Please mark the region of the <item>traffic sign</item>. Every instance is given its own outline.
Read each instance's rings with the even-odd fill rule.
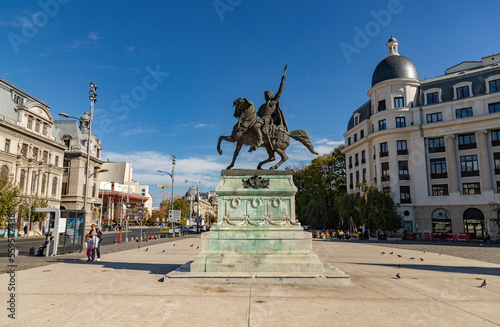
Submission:
[[[181,210],[169,210],[169,218],[166,220],[169,222],[180,223],[181,221]]]

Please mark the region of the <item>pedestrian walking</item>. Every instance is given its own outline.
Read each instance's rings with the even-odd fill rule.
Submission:
[[[24,227],[24,237],[27,237],[28,231],[28,227],[27,223]]]
[[[44,224],[42,227],[42,234],[45,235],[45,230],[46,228]]]
[[[90,234],[94,243],[94,249],[92,252],[93,257],[97,260],[95,261],[100,261],[100,247],[102,239],[102,233],[98,227],[94,224],[92,224]]]
[[[94,247],[94,243],[90,234],[88,234],[86,235],[87,253],[87,258],[88,258],[87,262],[91,262],[95,259],[94,258],[92,254]]]

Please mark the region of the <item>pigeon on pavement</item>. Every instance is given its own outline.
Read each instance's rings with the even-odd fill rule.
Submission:
[[[148,247],[147,249],[146,247],[145,252],[148,251]]]
[[[384,255],[385,253],[386,252],[381,252],[381,255]]]
[[[391,255],[395,252],[391,252],[389,254]]]
[[[162,253],[166,251],[167,250],[163,250]]]
[[[484,279],[480,287],[481,287],[481,288],[486,286],[487,284],[485,279]]]
[[[422,261],[424,261],[424,259],[422,258],[419,259]]]
[[[402,257],[402,255],[397,255],[398,257]]]
[[[415,258],[414,257],[410,257],[409,260],[414,260]]]
[[[397,273],[396,276],[399,280],[401,277],[399,273]]]

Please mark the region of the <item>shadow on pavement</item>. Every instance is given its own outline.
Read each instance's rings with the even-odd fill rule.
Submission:
[[[479,267],[457,266],[442,266],[438,265],[418,264],[406,264],[402,263],[402,269],[408,269],[423,270],[444,272],[461,273],[471,274],[478,275],[485,275],[500,276],[500,268],[492,267]],[[356,265],[379,266],[392,267],[396,268],[401,271],[398,264],[383,264],[365,263],[349,262],[345,262]]]
[[[96,262],[88,262],[81,260],[72,260],[65,263],[91,265],[100,265],[104,268],[116,269],[137,270],[148,271],[152,274],[166,274],[176,269],[182,265],[176,264],[167,264],[145,263],[123,262],[108,262],[104,261]]]

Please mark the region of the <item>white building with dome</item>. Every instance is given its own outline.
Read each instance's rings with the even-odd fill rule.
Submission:
[[[396,203],[400,204],[399,211],[404,217],[404,229],[410,232],[469,233],[475,238],[483,238],[488,232],[492,235],[498,234],[497,215],[491,212],[490,202],[500,203],[500,54],[488,56],[479,61],[466,61],[447,69],[445,75],[419,81],[417,69],[411,60],[399,54],[397,40],[392,36],[387,43],[388,56],[377,65],[372,76],[372,86],[368,91],[369,100],[355,111],[349,121],[347,130],[344,134],[348,192],[358,192],[363,184],[372,184],[392,194]]]

